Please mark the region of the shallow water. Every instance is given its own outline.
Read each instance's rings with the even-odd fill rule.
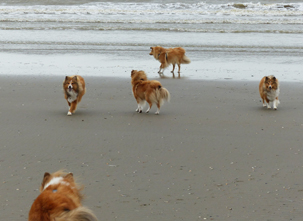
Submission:
[[[61,74],[60,70],[100,76],[108,76],[103,72],[95,72],[87,70],[88,65],[100,69],[106,69],[112,76],[125,77],[118,68],[133,69],[143,69],[155,76],[159,66],[158,62],[148,55],[150,46],[160,45],[166,47],[184,47],[193,63],[181,67],[182,76],[201,79],[216,79],[255,80],[264,75],[273,74],[284,80],[291,81],[303,80],[300,75],[303,51],[303,3],[299,1],[280,3],[273,1],[254,1],[238,3],[232,3],[220,0],[214,1],[164,1],[117,1],[64,1],[66,2],[45,0],[38,1],[0,1],[0,37],[2,74],[12,74],[16,73],[31,74],[50,74],[45,70],[32,66],[30,73],[26,72],[25,63],[34,64],[39,58],[45,68],[53,60],[53,66],[60,67],[58,72],[54,70],[55,74]],[[80,58],[74,65],[71,58]],[[21,71],[15,70],[18,63]],[[89,62],[86,57],[92,58]],[[68,66],[66,61],[71,60]],[[170,76],[168,69],[166,74]]]

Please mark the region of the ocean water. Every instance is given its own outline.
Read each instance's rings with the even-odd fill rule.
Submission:
[[[0,1],[0,64],[2,68],[0,74],[19,74],[60,75],[63,70],[69,74],[123,77],[129,77],[129,72],[133,69],[143,69],[152,76],[156,77],[160,63],[148,55],[151,46],[160,45],[164,47],[184,47],[188,56],[192,60],[191,64],[181,66],[181,76],[197,79],[215,79],[258,80],[261,76],[272,74],[286,81],[303,81],[302,73],[303,53],[303,2],[297,0],[280,2],[272,0],[241,2],[232,2],[224,0],[205,1],[183,0],[161,1],[157,0],[129,1],[48,0],[20,0]],[[165,72],[166,76],[171,76],[169,68]]]

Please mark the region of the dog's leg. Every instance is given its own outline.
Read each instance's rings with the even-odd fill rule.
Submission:
[[[149,106],[147,110],[146,109],[146,113],[150,113],[149,112],[152,106],[152,102],[150,101],[149,96],[146,96],[146,101],[148,102]]]
[[[160,76],[163,75],[164,69],[161,68],[158,73],[159,73]]]
[[[141,113],[142,113],[142,110],[143,108],[139,102],[138,105],[138,109],[137,107],[136,112]]]
[[[267,105],[264,101],[263,99],[263,107],[266,107]]]
[[[178,73],[180,76],[180,72],[181,66],[182,65],[178,64]]]
[[[142,113],[142,109],[143,109],[140,103],[138,103],[138,109],[137,107],[136,112],[141,113]]]
[[[160,103],[158,101],[157,106],[157,111],[154,113],[157,115],[159,115],[160,111]]]
[[[158,74],[161,74],[161,68],[162,70],[161,66],[162,66],[161,64],[158,72]]]
[[[173,64],[173,68],[171,72],[173,75],[174,78],[174,74],[175,64]]]
[[[77,100],[76,100],[72,102],[69,110],[67,114],[67,115],[71,116],[69,115],[72,115],[72,113],[74,113],[77,107]]]
[[[276,98],[273,102],[273,107],[276,111],[279,103],[280,103],[278,99]]]
[[[268,110],[269,109],[271,108],[270,101],[266,96],[265,98]]]
[[[138,106],[139,107],[135,110],[139,113],[142,113],[142,111],[145,105],[145,101],[140,99],[137,100]]]
[[[262,97],[263,107],[266,107],[268,105],[264,102],[267,102],[265,101],[266,99],[266,95],[264,96],[263,94]]]
[[[265,99],[263,98],[262,97],[263,107],[266,107],[267,106],[265,102]]]

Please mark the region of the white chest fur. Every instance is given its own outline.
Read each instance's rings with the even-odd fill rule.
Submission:
[[[77,99],[78,93],[77,93],[73,90],[69,92],[68,90],[67,92],[69,96],[68,97],[68,102],[71,103]]]
[[[276,100],[274,99],[279,96],[280,88],[276,89],[278,90],[272,90],[268,92],[267,91],[267,96],[268,100],[272,101]]]

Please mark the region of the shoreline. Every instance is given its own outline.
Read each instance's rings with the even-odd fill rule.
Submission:
[[[148,78],[159,78],[158,72],[160,63],[148,54],[149,50],[145,52],[137,52],[133,51],[128,54],[124,54],[124,52],[115,52],[118,54],[66,54],[46,55],[30,54],[8,53],[0,53],[2,59],[0,62],[1,68],[0,75],[32,76],[62,76],[79,74],[80,76],[127,78],[129,77],[131,70],[144,70],[147,74]],[[286,56],[275,56],[267,57],[263,60],[256,55],[252,56],[248,55],[243,56],[223,54],[212,54],[204,53],[200,54],[192,51],[187,51],[186,54],[191,60],[190,64],[181,65],[181,78],[197,80],[220,80],[253,81],[260,81],[261,78],[270,73],[276,76],[282,82],[303,82],[303,78],[301,74],[300,57],[292,56],[290,62]],[[171,78],[173,74],[169,73],[172,67],[171,65],[163,72],[167,78]]]

